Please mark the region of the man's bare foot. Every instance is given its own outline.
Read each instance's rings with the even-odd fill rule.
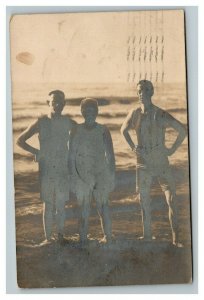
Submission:
[[[182,243],[178,242],[173,242],[173,245],[178,248],[183,248],[184,246]]]
[[[156,237],[154,236],[146,237],[142,236],[138,238],[139,240],[148,241],[156,240]]]
[[[46,239],[40,243],[39,246],[42,246],[51,244],[52,240],[53,239]]]
[[[110,239],[108,239],[104,236],[103,238],[99,240],[99,244],[105,244],[111,241],[108,240]]]
[[[113,237],[109,236],[111,237],[104,236],[100,241],[99,239],[99,243],[102,244],[109,244],[113,241]]]

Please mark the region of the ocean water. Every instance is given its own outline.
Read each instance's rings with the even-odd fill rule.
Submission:
[[[46,114],[48,110],[46,102],[48,93],[52,90],[59,89],[64,91],[66,96],[67,102],[63,112],[79,123],[84,122],[80,112],[80,101],[85,97],[94,97],[98,99],[99,105],[99,114],[96,122],[106,125],[109,129],[111,133],[113,141],[117,169],[135,169],[135,155],[131,151],[120,133],[120,128],[125,118],[129,111],[138,105],[136,93],[136,87],[132,85],[123,85],[114,84],[104,85],[53,83],[34,83],[30,84],[16,83],[12,85],[12,106],[13,128],[14,156],[14,169],[15,173],[20,173],[30,171],[37,171],[38,166],[33,160],[33,156],[16,146],[16,140],[18,136],[24,129],[38,118],[42,114]],[[187,110],[186,89],[185,84],[173,84],[167,84],[159,85],[155,88],[155,92],[153,98],[153,103],[158,106],[166,110],[187,126]],[[188,163],[188,151],[187,138],[182,145],[174,155],[170,159],[173,164],[181,164],[187,167]],[[172,130],[168,130],[166,137],[168,147],[173,142],[176,136]],[[38,137],[36,135],[28,141],[34,146],[38,147]]]

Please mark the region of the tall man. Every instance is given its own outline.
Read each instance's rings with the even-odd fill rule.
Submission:
[[[180,248],[182,245],[178,240],[178,226],[176,206],[176,191],[174,179],[172,175],[168,159],[177,149],[181,144],[186,136],[186,131],[183,125],[171,115],[153,104],[151,99],[154,93],[154,88],[150,80],[141,80],[137,85],[137,90],[140,107],[131,111],[126,118],[121,128],[121,132],[132,150],[136,153],[136,191],[139,195],[142,212],[143,228],[143,238],[146,240],[152,240],[151,224],[150,191],[152,179],[153,177],[157,177],[160,185],[165,195],[169,210],[169,217],[172,233],[172,243]],[[170,149],[165,146],[165,132],[168,127],[173,128],[178,134],[176,139]],[[133,141],[129,133],[129,129],[135,129],[137,140],[137,146]]]
[[[41,199],[44,203],[43,212],[43,222],[44,226],[45,240],[43,243],[48,243],[51,241],[53,224],[54,220],[54,215],[56,215],[56,221],[58,237],[59,242],[63,242],[65,215],[65,203],[69,198],[68,158],[68,143],[70,135],[70,132],[76,124],[68,117],[61,114],[65,105],[65,96],[63,92],[59,90],[54,90],[49,93],[49,100],[47,100],[49,107],[48,114],[39,118],[24,131],[18,138],[17,143],[21,148],[35,155],[36,160],[39,164],[40,189]],[[40,149],[36,149],[27,143],[27,140],[36,134],[39,136]]]

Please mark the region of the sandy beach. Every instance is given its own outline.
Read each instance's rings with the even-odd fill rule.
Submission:
[[[152,201],[152,230],[156,239],[151,242],[144,242],[138,239],[142,234],[141,212],[139,202],[135,193],[135,156],[129,149],[122,137],[119,130],[122,123],[129,110],[135,107],[136,99],[130,94],[125,97],[113,96],[103,90],[91,91],[83,90],[80,97],[74,93],[68,98],[65,113],[70,115],[77,122],[82,122],[79,104],[83,94],[90,95],[99,95],[99,113],[98,122],[106,125],[111,131],[116,159],[116,186],[110,197],[110,206],[114,239],[110,246],[99,244],[102,235],[99,218],[93,200],[89,224],[89,243],[86,249],[80,249],[79,244],[78,225],[77,221],[78,211],[75,195],[71,194],[66,206],[66,215],[65,234],[66,242],[64,246],[60,246],[55,242],[49,245],[39,247],[39,243],[44,239],[42,217],[42,203],[39,196],[38,167],[31,156],[15,145],[16,137],[40,114],[46,113],[47,108],[42,99],[46,91],[44,87],[37,90],[30,87],[26,90],[27,103],[24,99],[25,90],[14,90],[13,109],[14,157],[15,202],[16,216],[17,268],[18,285],[23,288],[48,287],[95,286],[177,283],[190,283],[192,278],[191,253],[190,208],[188,152],[188,140],[186,139],[178,150],[170,159],[174,176],[176,182],[179,225],[179,237],[184,246],[183,248],[176,248],[171,243],[171,232],[168,217],[168,208],[163,194],[157,182],[154,182],[151,195]],[[167,87],[161,91],[156,91],[155,104],[165,109],[187,126],[185,91],[182,87],[178,86],[177,90],[172,91],[171,87]],[[174,132],[170,129],[167,133],[167,146],[171,144],[175,137]],[[37,136],[29,141],[37,147],[38,141]]]

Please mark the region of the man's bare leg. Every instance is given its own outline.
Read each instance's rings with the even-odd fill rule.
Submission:
[[[100,219],[102,231],[104,236],[102,240],[100,241],[103,243],[111,242],[112,238],[112,224],[110,214],[110,210],[108,204],[108,202],[106,202],[102,204],[101,205],[99,201],[97,201],[97,208]]]
[[[171,192],[170,190],[167,190],[163,193],[165,193],[165,195],[169,210],[169,220],[172,232],[172,241],[173,245],[177,246],[178,247],[183,247],[183,246],[178,240],[178,223],[177,214],[176,199],[176,194]]]
[[[143,236],[139,238],[146,241],[150,241],[153,239],[152,235],[151,224],[151,206],[150,191],[152,179],[152,177],[149,171],[145,169],[146,170],[141,169],[137,169],[136,176],[136,190],[139,194],[139,198],[141,209],[142,216]]]
[[[65,203],[63,195],[62,197],[58,196],[58,198],[56,202],[56,221],[58,237],[58,241],[61,243],[65,242],[64,241],[64,233],[65,215]]]
[[[86,199],[85,198],[81,206],[80,207],[79,228],[80,242],[83,246],[84,245],[87,243],[88,239],[87,240],[88,228],[88,223],[90,211],[90,198]]]
[[[47,243],[51,241],[52,229],[53,223],[54,211],[54,207],[52,202],[47,202],[49,201],[45,202],[44,201],[43,208],[43,224],[45,237],[45,241],[42,243]]]
[[[153,239],[152,235],[151,224],[151,200],[149,195],[150,194],[144,191],[140,193],[140,202],[142,214],[143,232],[143,236],[139,238],[144,240],[146,241],[149,241]]]

